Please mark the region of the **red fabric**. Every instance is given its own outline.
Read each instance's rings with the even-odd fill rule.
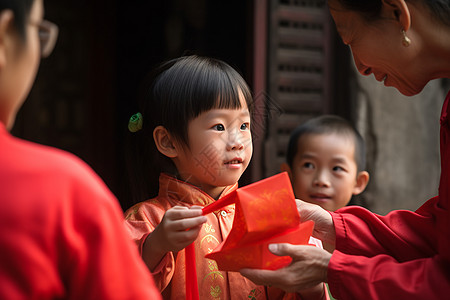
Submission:
[[[301,224],[300,219],[290,181],[286,171],[238,189],[202,209],[204,215],[211,213],[234,202],[236,209],[232,228],[225,241],[205,257],[216,261],[220,270],[237,272],[242,268],[270,269],[274,270],[289,265],[292,260],[290,256],[278,256],[271,253],[268,249],[268,245],[272,243],[289,243],[297,245],[307,244],[315,223],[311,220]]]
[[[291,293],[286,293],[276,288],[256,285],[239,273],[220,271],[215,261],[204,257],[218,246],[228,235],[232,227],[235,211],[235,205],[229,205],[220,210],[206,215],[207,221],[202,227],[198,237],[194,243],[196,267],[200,299],[255,299],[281,299],[285,300],[292,299],[299,299],[298,295]],[[159,193],[157,197],[137,204],[126,211],[126,223],[129,230],[130,237],[134,240],[141,251],[146,238],[161,221],[166,211],[176,205],[185,206],[199,205],[204,206],[214,203],[215,200],[201,190],[187,183],[178,180],[165,174],[161,174],[159,181]],[[185,258],[185,249],[175,253],[169,252],[152,272],[157,286],[162,292],[164,299],[186,299]],[[221,196],[222,197],[238,188],[236,183],[235,185],[226,187]]]
[[[199,292],[198,287],[196,267],[195,250],[194,244],[192,243],[185,248],[185,260],[186,264],[185,268],[186,280],[186,300],[199,300]]]
[[[126,235],[121,210],[115,198],[93,171],[77,158],[65,152],[14,138],[6,131],[4,125],[0,125],[0,299],[161,299],[159,294],[148,271],[142,262],[135,247]]]
[[[394,211],[385,216],[373,214],[361,207],[347,207],[339,210],[332,215],[336,231],[336,250],[333,254],[328,268],[328,281],[333,297],[340,299],[444,299],[450,294],[450,212],[449,208],[450,196],[450,130],[448,116],[448,104],[450,97],[450,92],[444,103],[441,118],[441,178],[438,196],[429,200],[416,211]]]

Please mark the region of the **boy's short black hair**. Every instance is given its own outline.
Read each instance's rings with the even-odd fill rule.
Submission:
[[[366,164],[365,144],[363,138],[353,125],[343,118],[335,115],[323,115],[318,117],[311,119],[300,125],[293,131],[290,137],[287,150],[286,160],[289,166],[292,167],[294,158],[298,150],[298,142],[301,137],[308,134],[333,134],[331,133],[350,136],[353,138],[355,146],[355,159],[357,166],[359,172],[365,170]]]

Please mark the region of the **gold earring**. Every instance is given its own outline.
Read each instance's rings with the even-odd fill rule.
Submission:
[[[408,47],[410,46],[411,42],[410,38],[407,37],[406,32],[402,29],[401,31],[403,35],[403,37],[402,42],[403,46]]]

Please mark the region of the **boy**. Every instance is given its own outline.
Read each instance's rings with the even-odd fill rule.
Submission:
[[[365,146],[362,137],[352,125],[341,117],[330,115],[325,115],[309,120],[295,129],[290,138],[287,151],[286,163],[281,164],[281,171],[288,171],[296,198],[319,205],[331,212],[347,205],[353,196],[363,192],[369,182],[369,175],[365,168]]]

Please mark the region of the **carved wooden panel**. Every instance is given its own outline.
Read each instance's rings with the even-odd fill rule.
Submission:
[[[271,0],[269,4],[268,51],[268,64],[267,85],[270,103],[280,108],[279,113],[270,115],[266,122],[267,137],[264,144],[264,176],[269,176],[279,172],[280,163],[284,162],[286,149],[290,133],[295,127],[309,118],[325,113],[330,112],[332,81],[332,42],[333,38],[330,32],[332,24],[326,1],[312,0]]]

